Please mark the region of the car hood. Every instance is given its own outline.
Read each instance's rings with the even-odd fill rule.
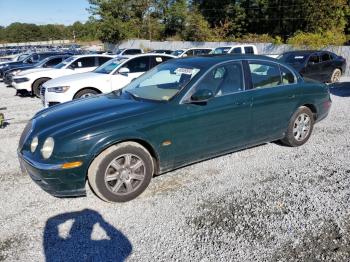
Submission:
[[[60,86],[65,85],[69,85],[69,83],[74,82],[85,81],[91,82],[95,80],[99,80],[106,77],[110,78],[110,75],[104,74],[100,74],[92,72],[88,72],[84,73],[81,73],[70,75],[59,77],[51,80],[44,84],[46,85],[43,86],[47,87]]]
[[[17,76],[22,76],[33,73],[42,72],[56,70],[58,69],[50,68],[34,68],[32,69],[26,70],[18,74]]]
[[[104,95],[100,95],[84,99],[75,100],[70,102],[61,104],[41,111],[34,116],[35,126],[35,130],[39,131],[48,135],[53,136],[57,135],[61,137],[67,135],[71,135],[77,132],[88,133],[83,130],[94,130],[90,132],[94,134],[98,134],[109,131],[105,127],[112,127],[121,128],[124,121],[130,118],[140,116],[156,109],[157,103],[133,100],[126,95],[122,97],[112,93]]]

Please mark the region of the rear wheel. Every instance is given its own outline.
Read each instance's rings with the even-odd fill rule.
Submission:
[[[306,143],[310,137],[313,129],[314,123],[314,116],[312,112],[308,107],[302,106],[295,112],[291,120],[290,121],[287,132],[285,138],[281,140],[285,144],[289,146],[295,147],[300,146]]]
[[[74,99],[85,98],[93,96],[100,93],[95,90],[90,88],[85,88],[87,89],[84,89],[78,92],[74,97]]]
[[[331,77],[331,83],[334,83],[339,82],[342,74],[341,70],[337,68],[337,69],[334,70]]]
[[[152,157],[146,149],[137,143],[133,142],[124,142],[109,148],[103,152],[94,160],[89,169],[88,174],[89,183],[95,194],[102,199],[108,202],[125,202],[133,199],[140,195],[148,186],[153,175],[154,169]]]
[[[41,78],[37,80],[33,83],[32,90],[32,94],[37,97],[40,97],[40,89],[42,85],[43,84],[49,80],[51,79],[49,78]]]

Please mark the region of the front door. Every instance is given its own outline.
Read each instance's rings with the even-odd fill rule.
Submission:
[[[251,117],[251,99],[250,92],[245,90],[244,76],[241,62],[231,62],[219,66],[209,72],[186,96],[183,101],[178,107],[176,117],[172,122],[173,127],[172,131],[174,135],[173,148],[178,153],[175,160],[177,165],[183,163],[190,162],[209,157],[213,155],[227,152],[247,144],[250,135]],[[191,96],[200,89],[210,90],[215,96],[204,103],[192,103]]]

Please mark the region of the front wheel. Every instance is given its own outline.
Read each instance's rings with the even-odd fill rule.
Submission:
[[[40,90],[42,85],[49,80],[51,79],[49,78],[41,78],[37,80],[33,83],[32,90],[32,94],[37,97],[40,97]]]
[[[88,181],[95,194],[103,200],[110,202],[124,202],[132,200],[141,194],[148,186],[153,176],[154,169],[152,157],[146,149],[139,144],[134,142],[124,142],[109,148],[103,152],[94,160],[89,169],[88,174]]]
[[[310,137],[313,129],[314,123],[314,116],[312,112],[308,107],[302,106],[295,112],[291,119],[285,136],[282,140],[283,143],[289,146],[294,147],[300,146],[306,143]]]
[[[100,93],[96,91],[96,90],[88,88],[84,89],[78,92],[74,97],[74,99],[85,98],[87,98],[93,96]]]

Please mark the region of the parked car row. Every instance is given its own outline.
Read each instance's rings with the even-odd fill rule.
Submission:
[[[43,86],[45,101],[58,102],[71,100],[82,87],[89,85],[109,94],[93,96],[54,106],[38,112],[25,128],[19,141],[18,154],[22,170],[27,174],[44,190],[55,196],[65,197],[86,195],[85,185],[87,181],[95,194],[103,200],[111,202],[125,202],[138,197],[148,186],[153,176],[193,163],[267,142],[279,140],[291,147],[301,146],[310,138],[314,124],[325,118],[330,110],[331,102],[328,86],[319,82],[304,80],[297,70],[282,61],[258,55],[216,55],[181,58],[163,54],[144,54],[133,57],[119,57],[111,59],[90,73],[77,74],[54,79],[46,82]],[[83,57],[72,57],[62,63],[64,70],[77,61]],[[69,69],[70,74],[77,69]],[[61,70],[57,68],[47,72]],[[28,77],[24,75],[14,79]],[[57,96],[63,100],[55,100]]]

